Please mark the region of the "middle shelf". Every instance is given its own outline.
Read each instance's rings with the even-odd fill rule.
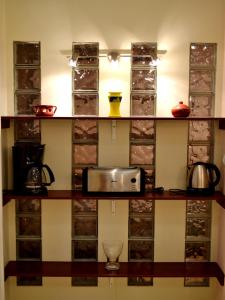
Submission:
[[[26,195],[16,194],[11,190],[5,190],[3,193],[3,205],[6,205],[10,200],[15,199],[21,200],[24,199],[32,199],[55,200],[59,200],[63,199],[67,200],[74,199],[95,199],[102,200],[106,199],[111,200],[126,200],[133,199],[146,200],[150,199],[155,200],[189,200],[193,199],[200,200],[212,200],[217,201],[217,203],[225,209],[225,196],[220,192],[216,192],[211,195],[189,194],[185,193],[179,193],[169,191],[165,191],[161,193],[154,192],[147,192],[143,194],[119,193],[105,193],[85,194],[80,191],[68,190],[49,190],[47,195]]]

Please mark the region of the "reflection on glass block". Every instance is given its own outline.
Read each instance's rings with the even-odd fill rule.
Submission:
[[[154,208],[153,209],[154,204],[153,200],[148,199],[144,200],[131,199],[129,202],[129,212],[132,213],[152,213]]]
[[[97,115],[97,101],[98,97],[97,94],[75,94],[73,95],[74,103],[74,114],[79,115]]]
[[[40,43],[36,43],[18,42],[14,42],[14,54],[15,64],[18,65],[40,65]]]
[[[185,245],[185,261],[188,262],[189,262],[208,261],[210,257],[210,242],[186,242]]]
[[[17,235],[18,237],[21,236],[25,237],[26,236],[40,237],[41,235],[41,217],[36,215],[22,215],[18,216],[17,217]]]
[[[130,240],[128,241],[129,253],[129,260],[132,261],[151,261],[153,260],[154,248],[154,243],[153,241],[145,240]]]
[[[41,136],[40,129],[40,121],[38,120],[28,120],[26,121],[15,121],[15,138],[18,142],[18,140],[23,141],[21,140],[28,141],[26,140],[36,141],[40,141]]]
[[[184,280],[184,286],[189,287],[194,287],[205,286],[209,286],[209,278],[197,277],[186,277]]]
[[[74,69],[74,90],[93,90],[97,91],[98,89],[98,69]]]
[[[131,121],[131,128],[130,137],[132,140],[136,140],[141,139],[153,140],[155,135],[155,123],[154,121],[138,120],[134,120],[136,121]]]
[[[210,236],[210,219],[208,218],[195,218],[193,217],[189,218],[188,216],[186,223],[186,239],[189,240],[199,240],[197,241],[209,240]]]
[[[134,278],[128,278],[128,286],[152,286],[153,284],[153,278],[151,277],[136,277]]]
[[[97,235],[97,217],[95,216],[74,216],[72,223],[72,234],[75,239],[78,236],[83,236],[96,237]]]
[[[81,190],[82,188],[82,173],[83,169],[81,168],[75,168],[74,170],[73,168],[72,181],[73,181],[72,184],[74,189],[77,190]]]
[[[95,199],[73,199],[72,202],[72,213],[96,213],[97,211],[97,200]]]
[[[145,66],[149,66],[147,67],[151,66],[152,60],[153,62],[153,57],[149,56],[132,56],[132,65],[135,66],[140,66],[138,67]]]
[[[190,49],[190,63],[191,65],[204,66],[214,66],[215,64],[216,48],[216,44],[212,44],[196,43],[192,43]]]
[[[213,81],[214,75],[213,71],[209,70],[190,70],[190,91],[193,92],[212,92],[213,90],[213,86],[214,82]]]
[[[130,164],[135,165],[152,165],[154,161],[154,146],[152,145],[131,145],[130,148]]]
[[[86,141],[89,140],[97,140],[98,138],[98,132],[97,121],[93,120],[74,120],[73,125],[73,141],[75,142],[78,140]]]
[[[16,90],[40,90],[41,84],[41,80],[40,69],[38,68],[21,68],[15,70],[16,74],[16,78],[15,85]]]
[[[137,94],[133,94],[131,100],[131,107],[132,115],[140,115],[138,116],[147,115],[154,115],[155,105],[155,100],[156,96],[155,95]]]
[[[187,200],[187,214],[191,216],[193,216],[198,215],[199,217],[202,216],[206,216],[206,215],[210,216],[211,212],[211,201],[205,200]]]
[[[33,108],[32,107],[33,105],[37,105],[41,103],[41,98],[40,94],[17,94],[15,97],[16,109],[16,113],[19,114],[26,114],[31,115],[29,114],[34,114]]]
[[[188,164],[192,164],[196,162],[209,162],[210,160],[210,145],[191,145],[189,146],[188,157]]]
[[[39,199],[18,199],[20,200],[16,200],[16,212],[19,213],[38,213],[38,215],[41,211],[41,200]]]
[[[141,70],[138,70],[134,69],[133,71],[132,69],[132,90],[155,90],[156,88],[156,72],[154,69],[144,70],[146,69]]]
[[[207,116],[211,116],[213,115],[212,110],[213,112],[213,108],[212,101],[213,103],[212,96],[213,95],[191,95],[190,98],[190,103],[191,115],[194,116],[201,116],[199,117]]]
[[[86,277],[72,277],[72,286],[97,286],[98,284],[98,278]]]
[[[73,159],[74,163],[78,165],[78,164],[85,165],[92,164],[96,165],[97,163],[97,145],[89,145],[87,144],[83,145],[77,144],[73,144]]]
[[[16,243],[17,245],[17,259],[28,260],[40,260],[41,258],[41,241],[40,239],[28,240],[22,239],[18,239]]]
[[[41,286],[42,284],[42,277],[38,276],[18,276],[17,279],[17,285],[20,286]]]
[[[99,54],[99,43],[80,43],[74,42],[72,48],[73,55],[74,54],[80,56],[85,57],[89,56],[90,57],[98,56]]]
[[[96,240],[75,240],[77,241],[72,241],[72,260],[85,260],[96,261],[97,259],[97,244],[98,244]]]
[[[138,238],[144,237],[153,238],[154,232],[153,224],[153,220],[151,217],[135,216],[131,216],[129,219],[129,237]]]
[[[209,139],[212,139],[211,129],[212,131],[212,124],[210,121],[206,121],[203,120],[199,121],[189,121],[189,141],[194,142],[201,141],[205,141],[207,142],[211,140]]]
[[[150,55],[154,57],[158,56],[157,55],[157,44],[155,43],[144,43],[140,42],[142,43],[132,43],[131,48],[131,53],[133,56],[137,56]]]

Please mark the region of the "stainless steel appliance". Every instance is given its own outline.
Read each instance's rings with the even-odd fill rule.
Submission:
[[[187,191],[191,193],[210,194],[214,192],[215,188],[215,186],[219,183],[220,179],[220,172],[216,165],[209,163],[199,162],[197,162],[193,164],[188,168],[187,187]]]
[[[138,167],[122,168],[103,168],[92,167],[83,169],[83,191],[87,193],[99,192],[120,193],[143,193],[145,189],[145,173],[143,169]]]

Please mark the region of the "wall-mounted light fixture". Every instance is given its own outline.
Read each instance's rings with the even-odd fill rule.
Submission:
[[[110,62],[114,64],[119,62],[120,58],[125,57],[131,57],[131,50],[119,49],[115,49],[111,50],[101,49],[103,50],[99,50],[99,58],[103,57],[107,57],[109,61]],[[66,55],[68,59],[68,64],[72,67],[76,67],[78,59],[79,59],[79,55],[75,53],[72,57],[71,55],[71,51],[69,50],[61,50],[60,52],[64,55]],[[166,50],[157,50],[157,57],[154,58],[152,55],[146,55],[146,57],[149,57],[149,64],[152,66],[157,66],[160,62],[161,61],[160,56],[166,53],[168,51]]]

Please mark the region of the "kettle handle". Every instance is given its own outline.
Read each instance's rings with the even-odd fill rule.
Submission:
[[[216,165],[209,163],[206,164],[208,169],[212,169],[215,173],[216,177],[216,179],[211,183],[214,188],[218,183],[219,183],[221,175],[220,176],[220,172]]]
[[[47,186],[51,185],[51,182],[52,184],[55,180],[54,174],[53,173],[49,166],[45,164],[43,164],[42,167],[43,170],[45,168],[48,172],[50,180],[50,182],[46,183],[45,182],[45,186]]]

